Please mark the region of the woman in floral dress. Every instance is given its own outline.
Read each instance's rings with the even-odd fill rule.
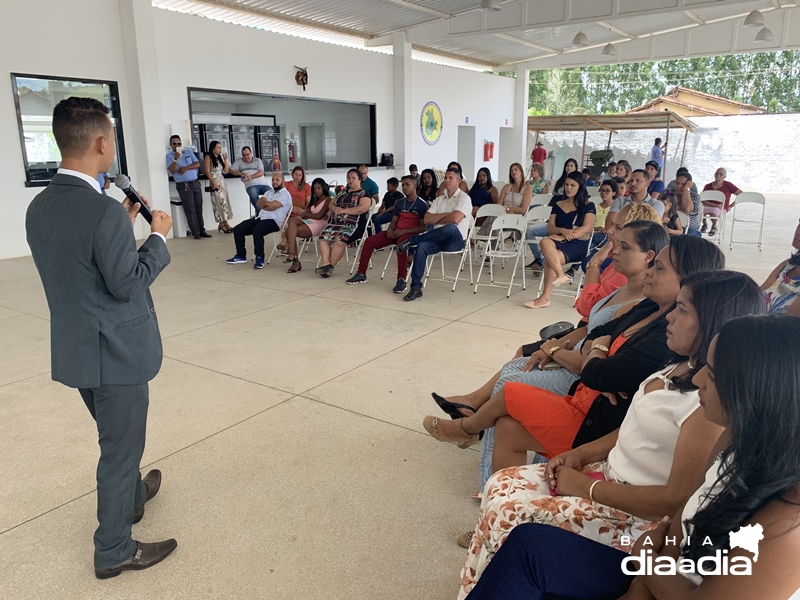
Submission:
[[[204,159],[204,171],[211,189],[211,199],[215,220],[219,224],[218,231],[231,234],[233,230],[227,221],[233,218],[227,187],[224,176],[229,170],[228,154],[222,152],[222,146],[219,141],[212,141]]]

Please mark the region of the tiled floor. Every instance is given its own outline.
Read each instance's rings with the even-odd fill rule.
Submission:
[[[429,392],[462,393],[480,384],[545,324],[576,317],[567,298],[558,298],[548,310],[528,311],[520,303],[533,297],[538,282],[506,299],[503,289],[482,287],[476,296],[465,282],[452,294],[448,284],[431,281],[422,300],[407,304],[392,292],[393,266],[384,281],[378,279],[387,253],[378,253],[367,285],[346,287],[344,267],[326,281],[314,275],[312,253],[299,274],[285,275],[286,266],[276,260],[262,271],[223,263],[233,252],[231,236],[215,235],[212,240],[171,239],[172,263],[152,287],[164,339],[165,364],[151,387],[148,441],[141,469],[160,468],[165,476],[162,489],[133,533],[144,542],[177,537],[179,549],[157,568],[103,582],[94,579],[91,560],[96,501],[94,471],[98,453],[94,425],[76,392],[50,381],[48,308],[31,258],[0,261],[0,453],[3,457],[3,485],[0,491],[0,596],[5,600],[55,598],[214,598],[323,599],[454,598],[464,553],[454,542],[456,535],[474,525],[478,505],[468,498],[477,486],[478,452],[436,443],[421,428],[423,415],[438,414]],[[787,257],[800,206],[780,198],[769,205],[763,251],[739,245],[729,255],[729,266],[752,274],[760,283],[774,266]]]

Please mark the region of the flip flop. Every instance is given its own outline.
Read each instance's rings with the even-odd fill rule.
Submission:
[[[436,393],[431,393],[431,395],[441,410],[453,419],[459,419],[465,417],[465,415],[461,414],[458,409],[467,409],[473,413],[477,412],[474,408],[467,405],[450,402],[440,395]]]

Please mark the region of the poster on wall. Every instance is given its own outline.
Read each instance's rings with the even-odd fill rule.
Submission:
[[[442,115],[440,107],[436,103],[431,101],[425,104],[422,110],[420,120],[420,128],[423,139],[429,145],[435,145],[441,137],[442,131]]]

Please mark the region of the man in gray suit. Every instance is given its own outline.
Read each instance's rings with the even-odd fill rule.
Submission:
[[[93,99],[73,97],[60,101],[53,113],[53,132],[63,160],[50,185],[31,202],[26,217],[27,239],[46,294],[51,316],[51,349],[52,379],[78,389],[97,426],[101,454],[97,469],[98,527],[95,534],[95,576],[101,579],[113,577],[125,570],[143,570],[165,559],[178,545],[174,539],[152,544],[132,540],[131,526],[143,517],[145,503],[157,493],[161,482],[161,473],[154,469],[142,480],[138,469],[144,448],[148,403],[148,382],[158,374],[162,359],[162,345],[149,287],[171,260],[164,238],[171,228],[172,218],[162,211],[152,210],[152,234],[137,251],[132,226],[140,207],[126,199],[122,204],[100,192],[97,175],[108,171],[115,157],[114,130],[105,105]]]

